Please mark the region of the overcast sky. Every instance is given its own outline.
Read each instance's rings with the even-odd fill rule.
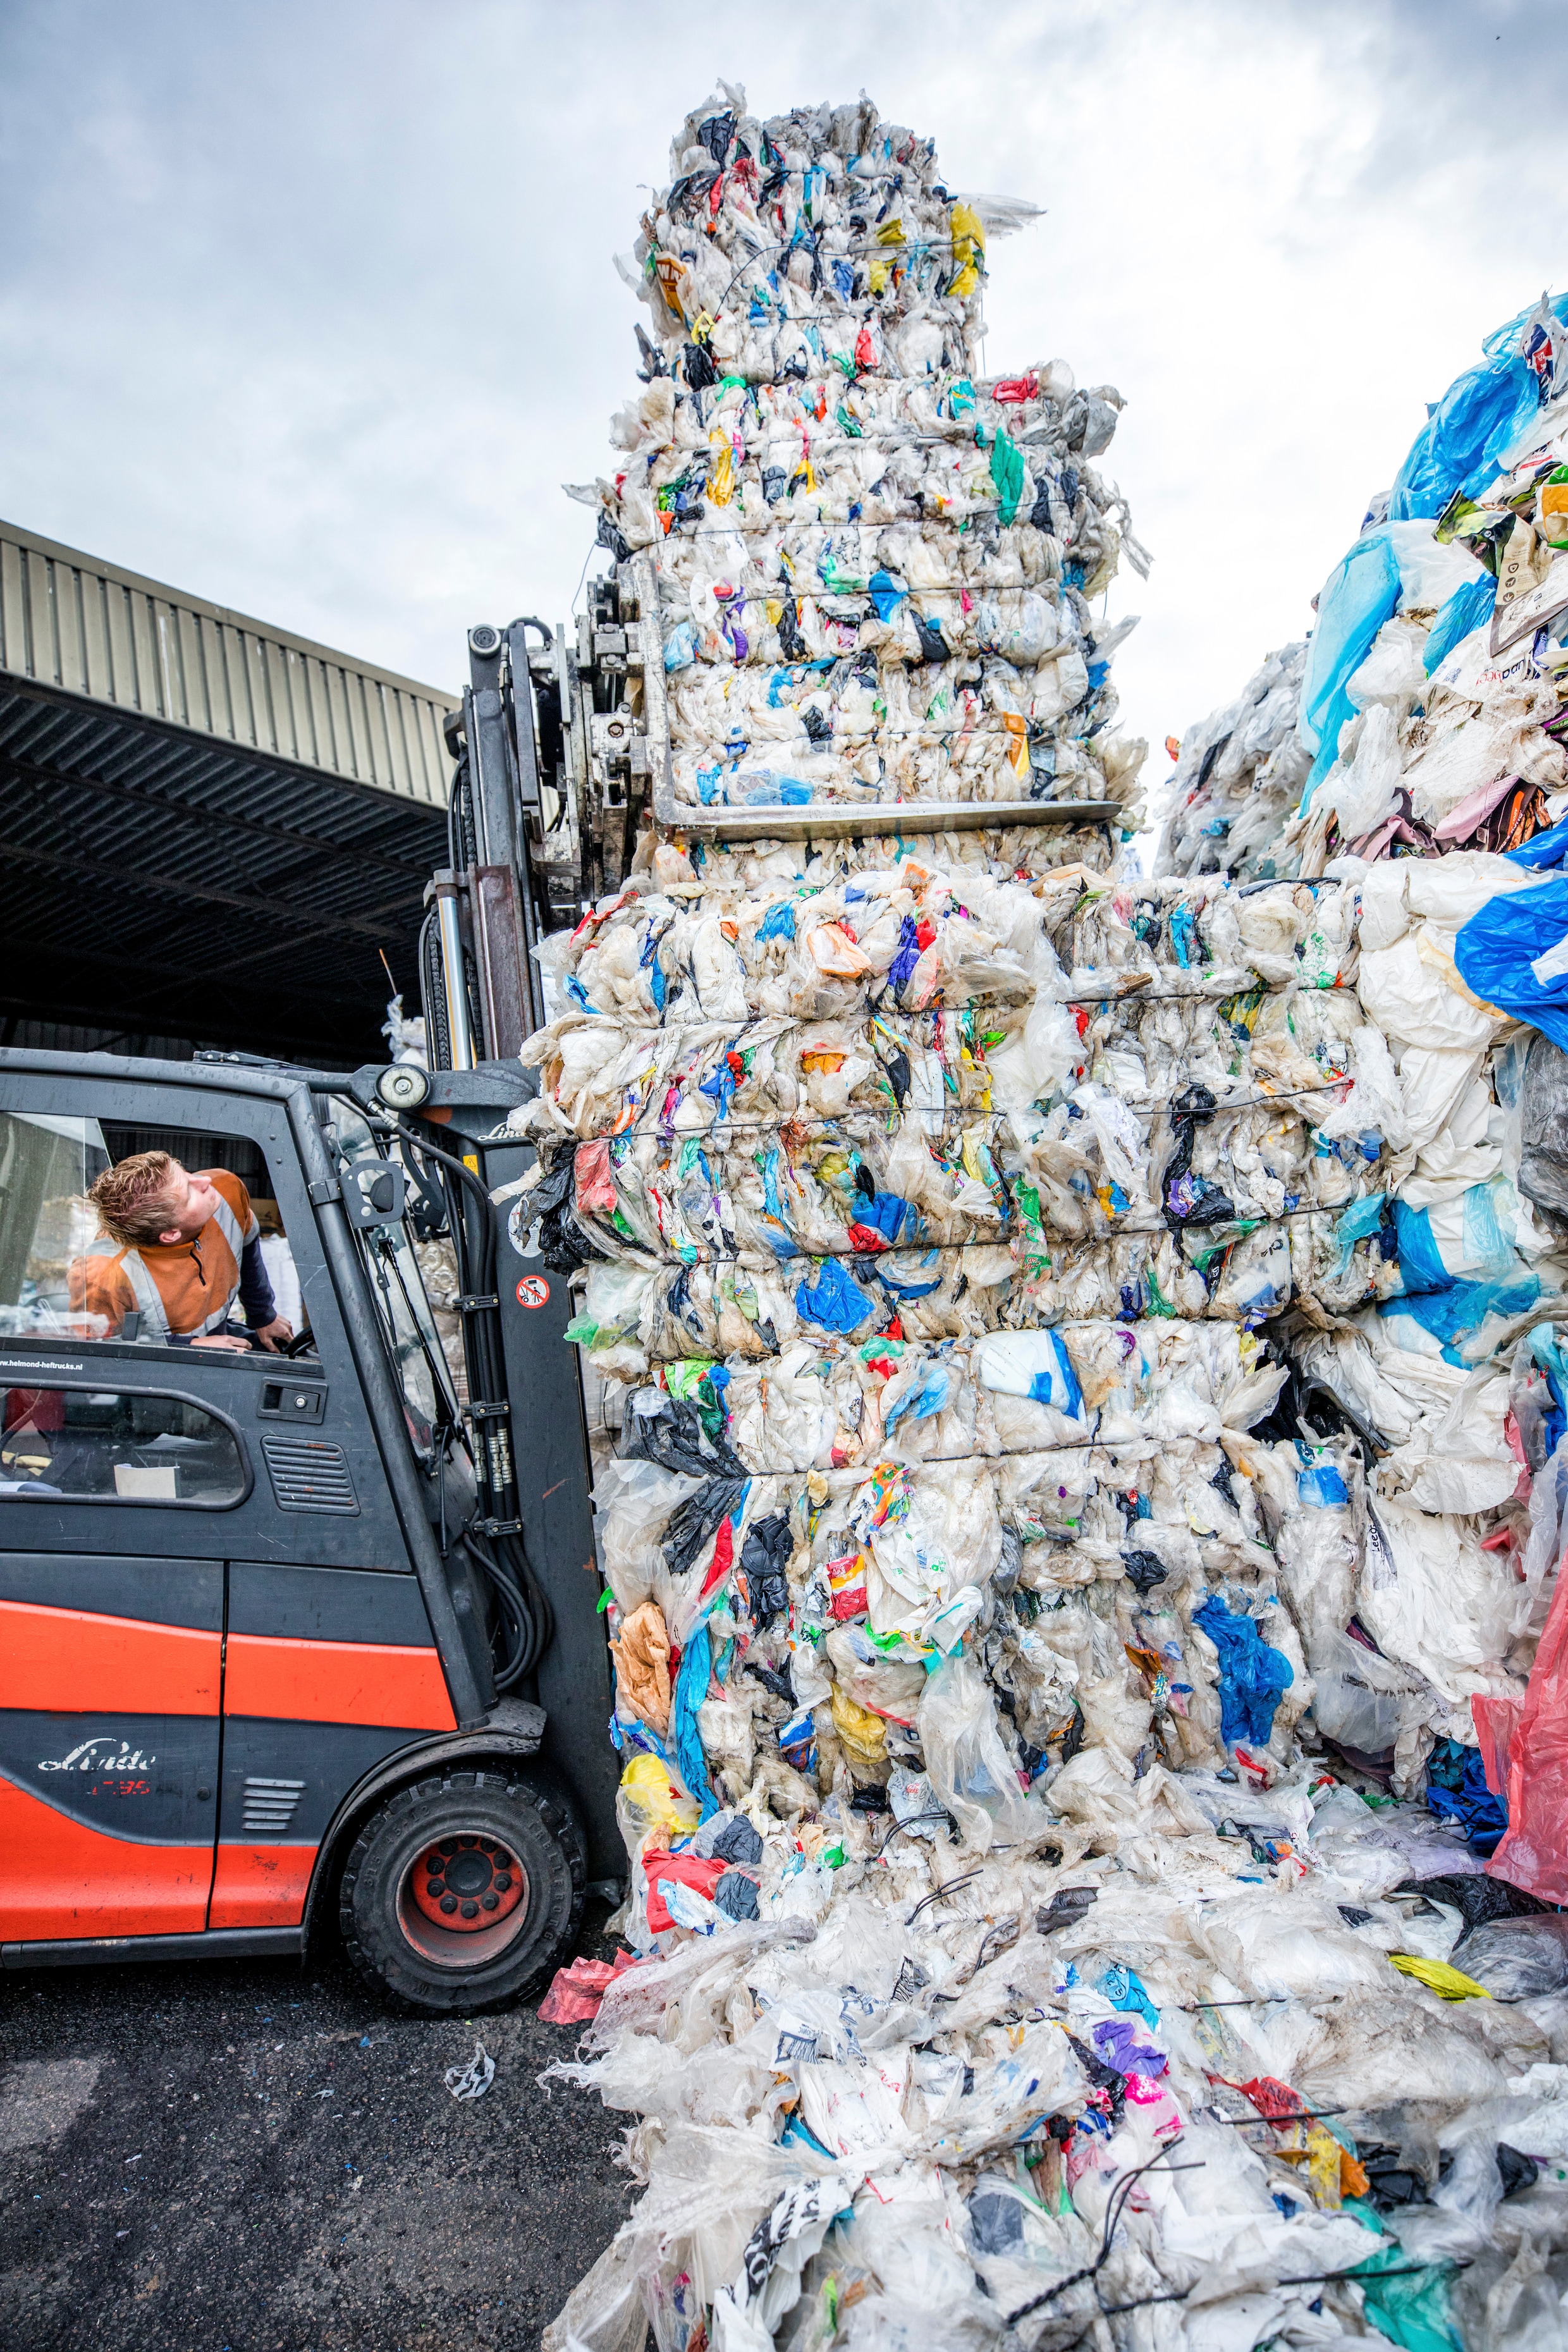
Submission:
[[[589,520],[558,487],[607,470],[605,426],[635,384],[637,304],[610,261],[633,242],[644,187],[666,183],[670,133],[722,74],[763,114],[867,90],[886,115],[934,137],[949,186],[1029,197],[1047,216],[991,252],[988,368],[1065,355],[1082,383],[1114,382],[1129,403],[1103,468],[1121,483],[1155,565],[1147,585],[1124,573],[1111,609],[1144,616],[1117,660],[1124,721],[1151,739],[1150,782],[1169,773],[1162,742],[1237,691],[1265,652],[1308,627],[1309,603],[1435,399],[1493,326],[1568,276],[1555,103],[1568,51],[1563,0],[1091,0],[731,8],[455,0],[0,0],[0,516],[440,686],[458,684],[469,621],[565,614],[582,574]]]

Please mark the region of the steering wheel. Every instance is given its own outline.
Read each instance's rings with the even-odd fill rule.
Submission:
[[[316,1350],[312,1333],[308,1324],[277,1351],[287,1359],[295,1360],[308,1353],[315,1354]]]

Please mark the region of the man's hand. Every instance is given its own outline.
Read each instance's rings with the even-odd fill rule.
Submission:
[[[243,1339],[218,1334],[194,1338],[190,1344],[195,1348],[203,1348],[231,1352],[249,1352],[248,1342]]]
[[[295,1335],[291,1324],[283,1317],[277,1317],[267,1325],[257,1328],[255,1336],[268,1352],[278,1352],[281,1346],[292,1340]]]

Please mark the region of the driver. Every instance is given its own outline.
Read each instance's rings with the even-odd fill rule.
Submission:
[[[191,1172],[166,1152],[147,1150],[121,1160],[97,1178],[87,1196],[98,1213],[100,1234],[68,1271],[71,1310],[105,1318],[109,1337],[121,1331],[127,1313],[140,1312],[140,1336],[150,1343],[246,1351],[255,1341],[270,1352],[293,1339],[292,1326],[278,1314],[261,1249],[259,1227],[246,1187],[237,1175],[220,1169]],[[237,1296],[249,1329],[227,1320]]]

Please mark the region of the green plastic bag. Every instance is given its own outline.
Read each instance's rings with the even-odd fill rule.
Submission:
[[[1363,2287],[1365,2316],[1392,2342],[1406,2352],[1464,2352],[1463,2340],[1452,2316],[1450,2299],[1452,2265],[1439,2263],[1414,2269],[1398,2243],[1384,2242],[1366,2260],[1355,2265],[1347,2274]],[[1381,2225],[1373,2210],[1360,2200],[1345,2199],[1342,2210],[1381,2236]]]
[[[998,429],[990,454],[990,468],[998,500],[998,519],[1004,526],[1012,524],[1016,520],[1024,489],[1025,467],[1022,455],[1005,431]]]

